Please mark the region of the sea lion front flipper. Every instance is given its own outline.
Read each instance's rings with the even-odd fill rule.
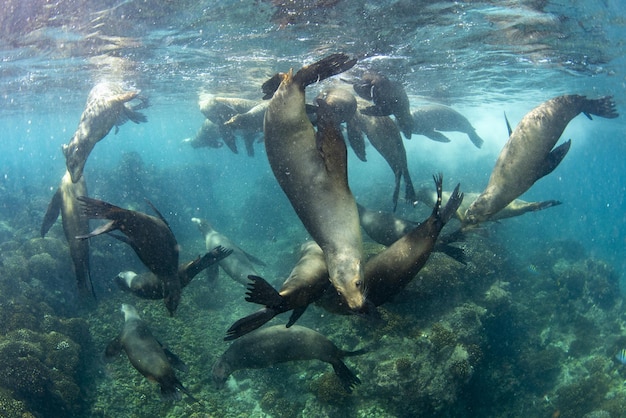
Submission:
[[[463,248],[455,247],[450,245],[446,243],[437,243],[434,248],[432,252],[440,252],[452,258],[456,261],[464,265],[468,264]]]
[[[62,192],[60,188],[58,188],[51,200],[48,206],[42,222],[40,233],[42,238],[46,235],[49,230],[58,218],[62,204],[63,200]]]
[[[460,185],[461,184],[457,184],[444,208],[441,212],[441,219],[444,224],[448,222],[452,218],[463,201],[464,195],[463,193],[459,193]]]
[[[324,80],[334,75],[347,71],[355,65],[357,61],[356,59],[350,59],[348,55],[341,53],[337,53],[328,56],[312,64],[301,68],[293,77],[293,81],[304,89],[308,85]]]
[[[231,249],[226,249],[222,246],[218,246],[213,249],[205,254],[204,256],[200,257],[186,265],[184,269],[185,270],[185,274],[188,278],[190,280],[203,270],[229,256],[234,251]]]
[[[468,137],[475,146],[480,149],[485,141],[480,137],[478,136],[474,130],[470,130],[472,131],[467,132]]]
[[[267,307],[276,308],[283,304],[283,297],[264,279],[258,276],[250,275],[247,278],[252,282],[248,284],[245,301],[250,302],[267,306]]]
[[[421,133],[425,136],[434,141],[443,143],[447,143],[451,142],[451,140],[443,134],[440,132],[433,130],[432,131],[425,133]]]
[[[571,144],[571,139],[570,139],[552,150],[548,155],[540,172],[537,173],[537,179],[541,178],[552,172],[560,163],[569,151]]]
[[[161,346],[165,355],[172,366],[173,367],[183,372],[187,372],[189,369],[187,365],[176,355],[167,348],[163,346],[161,342],[157,340],[157,341]]]
[[[120,336],[118,336],[110,342],[107,346],[104,354],[106,359],[110,359],[115,356],[119,355],[123,347],[121,341]]]
[[[511,136],[512,132],[513,132],[510,124],[508,119],[506,115],[506,113],[504,113],[504,116],[506,124],[509,137]]]
[[[273,309],[265,307],[235,322],[227,331],[224,341],[228,341],[236,339],[252,331],[257,329],[275,317],[279,312]]]
[[[307,306],[303,307],[297,308],[293,310],[288,322],[286,325],[287,329],[288,328],[295,324],[295,323],[302,315],[306,310]]]
[[[219,128],[219,131],[223,141],[233,153],[238,154],[238,151],[236,143],[236,139],[232,129],[228,126],[221,125]]]
[[[367,161],[366,157],[365,142],[363,132],[357,126],[356,122],[352,119],[346,122],[347,131],[347,135],[348,141],[355,154],[360,160],[365,162]]]
[[[84,235],[75,236],[76,239],[82,240],[90,238],[96,236],[118,229],[118,227],[115,221],[111,221],[95,229],[88,234]]]
[[[150,207],[157,215],[161,221],[163,221],[171,232],[171,229],[166,219],[150,200],[146,199],[145,200],[146,202]]]
[[[336,362],[332,363],[332,366],[336,375],[338,376],[344,389],[348,393],[352,393],[354,387],[361,383],[360,379],[351,371],[348,368],[340,359]]]

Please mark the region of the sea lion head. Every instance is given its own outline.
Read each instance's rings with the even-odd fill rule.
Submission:
[[[137,275],[135,272],[131,271],[123,271],[118,274],[114,279],[116,283],[121,289],[128,290],[132,287],[131,286],[133,280]]]
[[[213,381],[215,385],[218,389],[224,387],[225,383],[232,372],[230,366],[223,358],[219,358],[212,368],[212,375]]]
[[[86,159],[81,149],[78,145],[70,146],[65,143],[62,147],[62,151],[66,159],[67,170],[69,171],[71,178],[73,183],[76,183],[82,176],[85,163]]]
[[[129,304],[122,304],[121,308],[121,312],[124,314],[125,320],[126,322],[133,319],[140,319],[140,317],[135,307]]]
[[[463,222],[466,224],[474,225],[484,221],[489,218],[489,214],[485,202],[487,201],[477,199],[471,204],[465,212],[463,219]]]
[[[338,293],[345,301],[350,309],[354,311],[360,311],[363,307],[366,301],[363,277],[360,260],[355,261],[351,261],[347,266],[339,266],[339,268],[336,272],[337,277],[347,278],[347,280],[336,281],[332,281]]]

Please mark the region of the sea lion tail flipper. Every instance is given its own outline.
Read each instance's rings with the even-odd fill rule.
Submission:
[[[117,221],[109,221],[109,222],[95,229],[91,232],[89,234],[83,235],[75,236],[76,239],[82,240],[86,239],[109,232],[118,228],[116,222]]]
[[[443,253],[452,258],[456,261],[460,263],[465,265],[467,264],[464,250],[461,248],[452,246],[446,243],[437,243],[435,246],[433,251]]]
[[[187,395],[192,402],[196,403],[201,402],[191,394],[188,390],[188,389],[183,386],[181,382],[177,382],[176,387],[178,389],[184,393],[186,395]]]
[[[126,106],[124,106],[124,111],[123,111],[125,119],[130,120],[136,124],[143,123],[147,122],[147,118],[143,113],[139,112],[138,112],[136,107]],[[139,106],[141,105],[136,105]]]
[[[46,235],[49,230],[58,218],[62,204],[62,198],[63,200],[62,192],[60,188],[58,188],[51,200],[48,206],[42,222],[40,233],[42,238]]]
[[[285,327],[288,328],[295,324],[295,323],[302,315],[306,310],[307,306],[297,308],[293,310],[288,322]]]
[[[448,222],[454,215],[461,204],[464,198],[464,194],[459,192],[460,184],[457,184],[448,201],[443,209],[441,213],[441,219],[444,224]]]
[[[237,321],[228,329],[224,340],[228,341],[236,339],[262,326],[276,316],[279,312],[270,308],[263,308]]]
[[[555,206],[561,205],[562,203],[561,201],[555,200],[549,200],[547,201],[535,202],[532,206],[532,211],[536,211],[546,209]]]
[[[360,379],[340,360],[331,364],[336,375],[338,376],[344,389],[348,393],[352,393],[354,387],[361,383]]]
[[[160,393],[161,399],[165,401],[179,401],[183,398],[181,392],[186,393],[186,391],[180,382],[176,377],[168,378],[167,381],[159,381],[161,390]]]
[[[80,201],[83,212],[88,218],[93,219],[114,219],[115,214],[121,212],[125,212],[125,210],[121,208],[104,201],[96,199],[91,198],[87,196],[78,196],[76,199]]]
[[[272,308],[276,308],[283,304],[283,297],[265,280],[259,276],[249,275],[248,279],[252,282],[248,283],[245,301],[263,305]]]
[[[552,150],[548,155],[546,159],[542,168],[542,172],[538,172],[538,178],[544,177],[552,172],[561,162],[568,152],[570,148],[571,144],[571,139],[570,139]]]
[[[585,114],[590,120],[592,115],[596,115],[605,118],[615,118],[619,116],[615,108],[616,106],[612,96],[605,96],[598,99],[584,99],[581,112]]]
[[[326,79],[334,75],[339,74],[350,69],[355,65],[357,61],[356,59],[351,59],[347,54],[340,53],[330,55],[314,63],[300,69],[293,77],[293,82],[304,88],[309,85]]]
[[[480,149],[485,141],[480,137],[478,136],[474,130],[470,130],[467,134],[472,143],[478,148]]]

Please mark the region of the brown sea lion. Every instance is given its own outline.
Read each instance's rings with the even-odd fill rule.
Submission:
[[[236,370],[266,368],[275,364],[292,361],[317,359],[331,364],[342,385],[346,392],[351,393],[353,388],[361,382],[347,367],[341,360],[345,357],[363,354],[366,350],[350,351],[343,351],[338,348],[329,340],[321,334],[308,328],[296,325],[289,328],[279,325],[253,331],[234,341],[230,346],[220,357],[213,366],[212,371],[213,380],[218,387],[222,387],[230,375]]]
[[[162,281],[153,272],[146,272],[139,274],[132,271],[122,271],[114,279],[117,285],[123,290],[132,293],[140,298],[156,300],[157,299],[164,299]],[[223,259],[232,253],[232,250],[217,246],[203,256],[189,262],[179,265],[178,272],[181,288],[182,289],[187,286],[196,275],[205,269]]]
[[[393,171],[395,179],[395,186],[392,198],[393,204],[393,211],[396,211],[401,179],[404,178],[405,186],[405,201],[414,204],[416,199],[413,183],[409,173],[406,152],[398,127],[389,116],[373,116],[367,115],[361,112],[356,112],[352,123],[353,129],[365,133],[373,147],[380,153]],[[362,109],[367,103],[362,100],[358,100],[358,109]]]
[[[219,246],[232,250],[232,254],[228,257],[219,261],[219,266],[235,281],[243,285],[248,284],[248,275],[259,275],[253,264],[264,266],[265,263],[252,255],[246,252],[234,244],[229,238],[215,230],[208,221],[198,218],[191,218],[192,222],[196,223],[200,231],[204,237],[207,250]],[[211,273],[215,274],[218,272],[214,271]]]
[[[529,212],[537,211],[560,205],[561,201],[553,200],[534,202],[530,202],[519,199],[515,199],[492,217],[488,221],[496,221],[507,218],[519,216]],[[455,217],[463,223],[465,223],[465,213],[470,204],[479,196],[479,193],[470,193],[464,192],[465,198],[455,213]],[[417,191],[417,198],[419,202],[422,202],[432,207],[436,204],[437,196],[432,190],[426,188],[422,188]],[[450,196],[450,192],[443,192],[443,204],[445,205]]]
[[[466,133],[471,141],[477,148],[481,148],[484,141],[476,133],[475,129],[467,119],[460,113],[449,107],[437,104],[431,104],[418,107],[411,113],[413,121],[413,133],[426,136],[432,140],[440,142],[450,142],[450,139],[444,135],[439,131],[454,131]]]
[[[199,107],[204,116],[216,125],[224,142],[233,153],[237,154],[238,152],[234,130],[234,128],[225,124],[230,119],[235,115],[247,112],[259,103],[258,101],[239,98],[220,97],[211,95],[201,95],[199,102]]]
[[[173,315],[180,301],[181,286],[178,274],[178,267],[179,247],[175,237],[169,226],[160,213],[151,205],[158,217],[151,216],[140,212],[124,209],[103,201],[81,196],[77,198],[81,203],[85,215],[91,219],[106,219],[111,220],[88,234],[76,236],[80,239],[85,239],[116,230],[120,230],[127,238],[126,242],[130,245],[146,267],[160,279],[163,287],[164,302],[170,314]]]
[[[201,127],[193,138],[187,138],[183,140],[183,143],[188,143],[194,148],[208,147],[213,148],[221,148],[223,144],[220,139],[221,135],[219,131],[219,127],[208,119],[205,119]]]
[[[264,84],[263,90],[267,97],[275,87],[278,78],[280,83],[265,114],[264,129],[266,151],[270,165],[277,180],[306,229],[323,250],[330,275],[330,281],[352,309],[360,309],[364,303],[361,261],[362,253],[362,243],[356,203],[348,185],[347,174],[347,150],[341,133],[332,117],[330,108],[322,101],[318,101],[320,108],[318,112],[318,135],[307,117],[305,107],[305,86],[350,69],[356,61],[343,54],[335,54],[302,68],[294,76],[292,71],[272,78]]]
[[[564,130],[570,121],[580,113],[584,113],[589,118],[594,115],[606,118],[618,117],[612,97],[608,96],[597,99],[588,99],[584,96],[576,95],[565,95],[548,100],[525,115],[513,132],[499,155],[486,188],[477,199],[472,202],[465,214],[465,222],[473,224],[485,221],[494,216],[511,202],[529,189],[535,182],[555,169],[566,155],[571,144],[571,139],[555,148],[554,147]]]
[[[438,195],[438,200],[429,218],[384,250],[367,261],[365,265],[365,286],[368,300],[375,306],[388,302],[412,280],[425,264],[433,250],[441,229],[454,214],[463,199],[463,194],[459,192],[459,185],[455,188],[451,198],[443,209],[441,208],[442,174],[434,177]],[[331,312],[342,313],[348,313],[338,298],[328,291],[325,296],[317,302]]]
[[[394,115],[405,138],[410,139],[414,128],[413,123],[413,119],[410,112],[410,105],[408,97],[404,88],[401,83],[390,80],[385,76],[374,72],[365,72],[359,81],[353,84],[353,88],[358,95],[364,99],[373,101],[375,105],[365,108],[359,110],[362,114],[373,116],[385,116]]]
[[[233,340],[258,328],[279,314],[287,311],[294,310],[286,326],[291,327],[303,313],[309,305],[322,296],[330,284],[328,271],[321,247],[312,241],[301,244],[300,258],[278,292],[263,279],[257,276],[248,276],[252,283],[248,284],[246,301],[263,305],[264,308],[235,322],[228,330],[226,340]]]
[[[83,214],[77,196],[87,196],[87,190],[86,183],[82,175],[77,182],[73,184],[69,171],[66,170],[59,187],[53,196],[49,204],[41,226],[41,236],[44,237],[61,213],[64,234],[67,240],[79,291],[83,294],[90,294],[95,297],[90,271],[89,248],[89,242],[84,240],[78,240],[74,237],[89,234],[89,219]]]
[[[147,107],[147,102],[145,98],[139,96],[140,91],[127,91],[119,84],[108,82],[102,82],[93,87],[89,94],[86,106],[83,112],[77,129],[69,143],[62,146],[62,151],[66,158],[67,168],[74,183],[78,181],[82,175],[86,161],[95,144],[105,137],[114,126],[116,126],[116,134],[119,126],[130,120],[136,123],[146,122],[146,117],[136,110]],[[136,98],[141,99],[143,104],[131,106],[128,102]]]
[[[109,343],[105,351],[105,357],[110,358],[118,355],[123,349],[133,367],[148,379],[159,384],[161,389],[161,398],[168,400],[178,400],[182,399],[181,391],[196,403],[197,401],[182,384],[176,376],[174,368],[184,371],[188,368],[180,359],[161,344],[152,334],[147,324],[141,319],[133,306],[123,303],[121,310],[124,314],[125,320],[123,329],[119,336]]]

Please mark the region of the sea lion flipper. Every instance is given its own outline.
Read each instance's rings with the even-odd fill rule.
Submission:
[[[507,128],[508,134],[509,138],[510,137],[513,131],[510,124],[505,112],[504,111],[504,116]]]
[[[461,248],[452,246],[446,243],[437,243],[432,251],[436,252],[440,252],[452,258],[456,261],[464,265],[467,264],[465,255],[465,251]]]
[[[167,348],[163,346],[163,345],[160,341],[156,340],[161,346],[163,350],[163,351],[171,365],[175,368],[183,372],[187,372],[189,369],[187,365],[176,355]]]
[[[287,328],[291,327],[302,315],[305,312],[308,305],[306,305],[303,307],[297,308],[293,310],[288,322],[286,325]]]
[[[118,227],[115,221],[111,221],[95,229],[88,234],[84,235],[75,236],[76,239],[82,240],[86,239],[106,233],[114,230],[118,229]]]
[[[308,85],[324,80],[332,76],[348,70],[356,64],[357,60],[355,59],[350,59],[348,55],[341,53],[337,53],[326,57],[312,64],[301,68],[293,77],[293,81],[304,89]]]
[[[362,130],[358,128],[353,120],[349,120],[346,124],[347,130],[347,135],[348,141],[351,147],[355,154],[360,160],[365,162],[367,161],[366,156],[365,143],[364,136]]]
[[[448,222],[452,218],[462,202],[464,197],[464,193],[459,193],[460,185],[458,183],[445,206],[441,212],[441,219],[444,224]]]
[[[340,380],[343,387],[346,392],[351,393],[354,387],[361,383],[360,379],[351,371],[348,368],[342,361],[337,361],[332,364],[335,373]]]
[[[478,136],[474,130],[471,130],[466,133],[471,141],[477,148],[481,148],[484,142],[484,140],[479,136]]]
[[[434,141],[444,143],[448,143],[452,141],[446,136],[440,132],[433,130],[422,134]]]
[[[368,106],[368,107],[361,109],[360,112],[365,115],[370,116],[388,116],[392,113],[387,112],[382,108],[378,106]]]
[[[568,152],[570,148],[571,144],[571,139],[570,139],[552,150],[548,155],[545,161],[541,172],[537,173],[538,179],[552,172],[561,162]]]
[[[122,347],[123,349],[122,344],[120,336],[118,336],[112,340],[107,346],[104,354],[106,359],[110,359],[115,356],[116,356],[121,353]]]
[[[247,297],[245,299],[246,301],[267,306],[273,308],[280,306],[283,302],[283,297],[265,280],[259,276],[249,275],[248,279],[252,282],[248,284],[246,293]]]
[[[236,139],[232,129],[228,126],[221,125],[219,128],[220,135],[222,136],[223,141],[233,153],[238,154],[238,151],[236,143]]]
[[[146,202],[155,213],[156,213],[160,220],[164,222],[170,230],[171,232],[171,229],[166,219],[151,201],[147,199],[145,199]]]
[[[222,246],[218,246],[213,249],[205,254],[204,256],[200,257],[187,265],[185,269],[185,272],[188,278],[190,279],[194,277],[203,270],[229,256],[234,251],[231,249],[226,249]]]
[[[270,308],[263,308],[235,322],[227,331],[224,341],[234,340],[262,326],[276,316],[279,312]]]
[[[40,232],[42,238],[46,235],[49,230],[58,218],[61,209],[63,196],[62,192],[60,188],[58,188],[51,200],[49,204],[45,215],[43,219]]]

